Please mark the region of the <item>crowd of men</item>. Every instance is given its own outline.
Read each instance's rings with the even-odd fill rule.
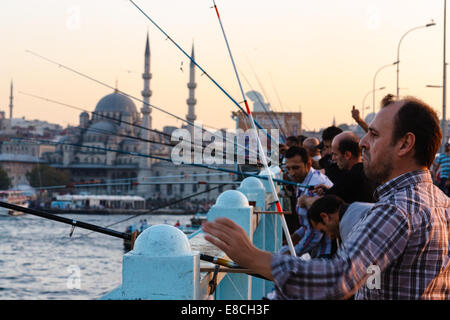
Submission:
[[[293,214],[285,215],[296,256],[291,255],[286,244],[278,254],[255,248],[243,230],[231,220],[222,218],[204,224],[205,238],[221,249],[238,264],[274,281],[276,290],[273,299],[450,299],[450,206],[449,195],[450,146],[445,144],[445,152],[437,156],[442,137],[438,118],[434,110],[424,102],[414,97],[398,99],[389,94],[381,101],[381,109],[369,125],[359,117],[359,111],[353,108],[352,117],[367,132],[361,140],[352,132],[334,126],[324,129],[321,143],[317,138],[289,136],[280,150],[284,179],[300,183],[302,187],[283,186],[281,196],[289,199]],[[371,275],[367,270],[380,270],[377,286],[368,286],[367,282]]]

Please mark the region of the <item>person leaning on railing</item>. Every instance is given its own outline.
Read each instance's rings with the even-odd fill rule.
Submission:
[[[385,103],[368,128],[368,132],[360,142],[363,152],[364,170],[368,177],[380,184],[376,190],[376,202],[371,210],[356,224],[345,243],[331,259],[313,259],[307,262],[297,257],[263,251],[254,246],[242,228],[229,219],[223,218],[203,224],[206,239],[218,247],[237,264],[274,281],[277,292],[276,297],[290,299],[343,299],[355,294],[355,299],[450,299],[450,259],[449,252],[450,199],[433,183],[429,170],[442,138],[438,117],[435,111],[425,103],[413,97],[408,97],[401,100],[385,99]],[[367,270],[378,270],[379,287],[368,285],[372,275]]]

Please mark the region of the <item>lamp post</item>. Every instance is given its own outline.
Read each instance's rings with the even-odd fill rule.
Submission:
[[[373,91],[372,89],[373,97],[373,103],[372,105],[373,109],[373,113],[375,113],[375,84],[376,78],[379,72],[385,68],[392,66],[396,64],[398,65],[398,61],[395,62],[390,64],[388,64],[383,66],[377,70],[374,76],[373,81]]]
[[[399,58],[400,50],[400,46],[403,39],[407,34],[413,31],[418,29],[425,28],[436,25],[436,23],[432,22],[425,25],[416,27],[415,27],[407,31],[401,38],[398,44],[397,53],[397,89],[396,93],[397,95],[397,99],[399,96],[399,70],[400,56]]]
[[[373,89],[369,91],[365,96],[362,103],[362,118],[364,121],[364,110],[370,108],[370,106],[367,106],[366,108],[365,101],[369,94],[373,93],[374,90]],[[385,86],[375,89],[375,91],[380,91],[385,89],[386,87]]]

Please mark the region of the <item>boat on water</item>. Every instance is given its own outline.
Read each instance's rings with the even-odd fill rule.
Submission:
[[[5,202],[19,206],[28,208],[29,204],[29,198],[23,191],[19,190],[4,190],[0,191],[0,201]],[[17,216],[22,215],[25,213],[18,211],[16,211],[11,209],[0,207],[0,215],[4,215]]]
[[[111,214],[124,214],[128,213],[135,214],[143,213],[147,211],[145,207],[145,199],[139,196],[123,195],[99,195],[81,194],[77,195],[71,194],[66,194],[62,195],[57,195],[55,199],[51,203],[50,208],[46,211],[54,213],[72,213]]]

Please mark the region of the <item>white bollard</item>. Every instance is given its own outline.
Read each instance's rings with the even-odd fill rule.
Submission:
[[[200,264],[198,252],[192,252],[187,236],[179,229],[169,225],[161,224],[148,228],[138,236],[134,245],[134,249],[123,256],[122,284],[121,291],[123,299],[181,300],[190,300],[199,299],[199,277],[200,273],[199,266]]]
[[[244,194],[239,191],[233,190],[229,190],[224,192],[218,197],[214,206],[212,206],[207,215],[208,222],[220,217],[225,217],[230,219],[243,228],[252,241],[253,235],[253,224],[252,213],[253,207],[249,206],[248,200]],[[245,274],[234,274],[228,273],[219,284],[215,292],[215,298],[218,300],[251,300],[251,291],[252,281],[251,277]]]

